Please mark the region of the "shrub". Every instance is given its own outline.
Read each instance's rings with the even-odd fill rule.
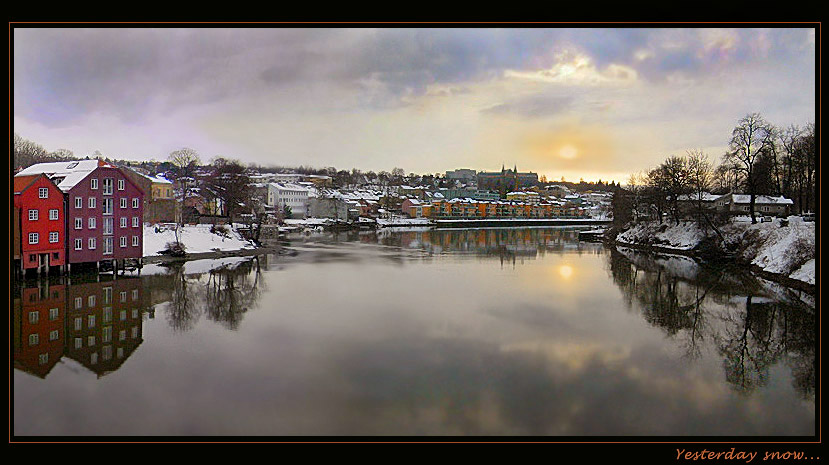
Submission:
[[[210,229],[210,232],[217,235],[225,237],[229,237],[229,232],[230,234],[229,228],[225,225],[221,225],[213,224]]]
[[[184,244],[180,242],[168,242],[165,247],[161,252],[162,254],[169,255],[175,257],[182,257],[186,255],[186,248]]]

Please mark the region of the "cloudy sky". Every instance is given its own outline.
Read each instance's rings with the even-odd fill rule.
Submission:
[[[194,147],[206,161],[218,155],[262,164],[324,166],[380,171],[400,167],[407,172],[433,173],[461,167],[497,171],[504,164],[544,174],[552,179],[627,180],[628,174],[654,166],[667,156],[698,148],[718,159],[725,149],[732,127],[745,114],[756,111],[780,126],[815,121],[815,29],[486,28],[482,29],[259,28],[179,29],[35,29],[13,29],[13,78],[14,132],[51,150],[66,148],[81,156],[98,150],[110,157],[163,160],[173,149]]]

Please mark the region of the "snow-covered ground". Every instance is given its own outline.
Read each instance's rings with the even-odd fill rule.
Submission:
[[[377,224],[382,227],[397,226],[421,226],[433,224],[429,218],[412,218],[394,217],[392,218],[377,218]]]
[[[803,222],[799,216],[789,216],[787,227],[781,227],[780,219],[776,218],[772,221],[753,224],[741,217],[736,218],[722,229],[727,241],[738,245],[743,259],[767,272],[784,275],[796,280],[815,285],[815,222]],[[690,251],[697,247],[707,234],[698,228],[695,222],[688,221],[675,225],[671,223],[641,223],[619,234],[616,239],[620,244],[639,245],[648,245],[681,251]],[[709,235],[715,234],[709,231]]]
[[[186,253],[202,253],[216,251],[232,251],[256,248],[253,244],[242,238],[237,231],[230,229],[227,237],[211,233],[211,225],[187,225],[182,227],[179,233],[180,240],[185,246]],[[145,225],[143,233],[143,256],[157,256],[166,248],[166,244],[175,241],[175,233],[171,226]]]
[[[690,250],[696,247],[704,237],[703,233],[697,226],[695,222],[682,222],[678,225],[671,223],[666,223],[660,224],[653,222],[647,223],[639,223],[630,229],[619,234],[616,239],[617,241],[625,244],[648,245],[681,250]]]

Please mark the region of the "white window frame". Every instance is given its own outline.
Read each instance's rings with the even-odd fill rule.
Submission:
[[[50,321],[53,321],[59,318],[59,309],[57,308],[51,308],[49,311],[49,317]]]
[[[77,349],[81,349],[83,346],[83,338],[81,337],[75,337],[74,340],[74,348]]]
[[[103,200],[102,207],[102,211],[104,215],[113,215],[114,203],[112,198],[106,198],[104,199]]]
[[[49,189],[45,187],[42,187],[38,189],[38,197],[41,199],[48,199]]]
[[[29,335],[29,345],[31,346],[38,345],[39,343],[39,334],[35,333]]]
[[[113,253],[113,240],[112,236],[108,236],[104,238],[104,245],[103,254],[108,255],[114,254]]]
[[[96,319],[94,314],[90,315],[88,315],[87,320],[88,329],[89,328],[94,328],[96,325]]]
[[[92,180],[91,178],[91,183],[90,188],[93,190],[97,190],[98,188],[98,180],[97,178],[93,178]]]
[[[139,236],[135,235],[133,235],[132,238],[132,246],[136,246],[135,247],[139,246]]]
[[[78,230],[82,230],[83,228],[83,218],[81,217],[76,217],[75,220],[75,229]]]
[[[139,199],[137,198],[133,198],[132,201],[132,208],[139,208]]]
[[[96,217],[89,217],[88,222],[88,229],[92,230],[96,229]]]
[[[78,238],[76,238],[74,242],[75,242],[74,247],[75,245],[74,250],[83,250],[82,247],[82,239]]]
[[[77,331],[79,331],[83,329],[83,318],[81,317],[76,317],[74,320],[74,329]]]
[[[124,209],[127,208],[127,198],[123,197],[119,199],[119,204],[120,208]]]
[[[96,238],[92,237],[91,236],[88,240],[88,249],[91,250],[95,250],[96,248]]]
[[[132,300],[134,301],[138,299],[138,291],[137,289],[133,289],[132,292]]]
[[[55,330],[50,331],[49,335],[49,339],[50,341],[54,341],[59,339],[59,330],[55,329]]]
[[[49,233],[49,242],[51,243],[55,243],[59,242],[59,233],[53,231]]]
[[[104,178],[103,181],[103,194],[106,195],[112,195],[113,193],[113,189],[114,185],[113,178]]]
[[[37,324],[39,321],[39,312],[37,311],[30,311],[28,315],[29,323],[32,324]]]
[[[92,209],[96,208],[96,197],[89,197],[88,200],[88,208]]]
[[[96,305],[96,297],[95,295],[92,295],[88,296],[88,307],[92,308],[93,307]]]
[[[75,309],[81,309],[83,306],[83,298],[81,297],[76,297],[75,300]]]
[[[75,208],[79,209],[82,208],[83,208],[83,197],[75,197]]]
[[[31,221],[37,221],[39,218],[39,211],[36,209],[29,209],[28,212],[28,219]]]
[[[127,217],[120,217],[119,223],[120,228],[127,228]]]
[[[139,227],[139,219],[136,215],[136,217],[132,217],[132,227]]]
[[[39,242],[39,233],[29,233],[29,244],[38,244]]]
[[[52,220],[59,220],[59,210],[57,209],[50,209],[49,212],[49,219]]]
[[[120,192],[121,191],[125,190],[125,182],[123,179],[119,179],[118,182],[117,188]]]
[[[127,237],[125,236],[120,236],[119,240],[119,244],[122,248],[127,246]]]

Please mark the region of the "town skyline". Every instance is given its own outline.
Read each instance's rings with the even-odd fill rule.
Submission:
[[[697,148],[718,159],[726,149],[731,129],[744,114],[758,112],[775,125],[804,124],[815,120],[815,30],[811,28],[731,29],[697,28],[559,28],[379,29],[357,28],[307,29],[289,28],[96,29],[14,28],[14,131],[51,151],[65,147],[81,157],[98,150],[107,157],[136,160],[163,159],[174,150],[190,146],[207,159],[219,155],[251,164],[350,168],[379,171],[401,166],[406,172],[432,173],[464,168],[495,171],[502,163],[554,179],[625,181],[629,175],[653,165],[665,157]]]

